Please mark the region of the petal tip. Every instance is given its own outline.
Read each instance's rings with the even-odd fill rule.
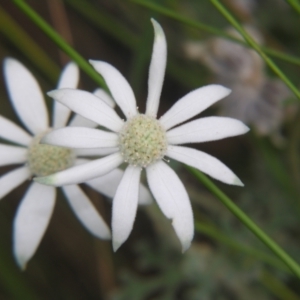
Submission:
[[[112,237],[111,234],[110,230],[108,228],[108,226],[104,233],[102,231],[101,234],[94,235],[96,236],[96,237],[102,240],[111,240]]]
[[[17,70],[24,69],[24,66],[17,60],[11,57],[6,57],[3,62],[3,68],[4,74],[6,77],[10,75],[9,74],[11,75],[11,72],[13,72],[15,73],[19,71]]]
[[[108,233],[102,238],[105,240],[111,240],[112,236],[110,231],[106,232]]]
[[[103,67],[105,68],[106,65],[111,65],[107,63],[107,62],[99,60],[89,60],[89,62],[96,71],[102,76],[101,72],[103,71]]]
[[[55,98],[56,94],[57,96],[58,90],[52,90],[48,92],[47,91],[47,95],[52,98]]]
[[[6,57],[3,61],[4,68],[8,66],[8,64],[10,64],[14,62],[15,60],[15,59],[10,57]]]
[[[46,185],[50,185],[51,186],[55,185],[55,177],[54,175],[50,175],[48,176],[34,177],[33,180],[38,183]]]
[[[164,36],[164,32],[161,26],[155,19],[151,18],[151,21],[153,25],[155,33],[155,37],[157,37]]]
[[[244,185],[242,181],[237,177],[235,177],[233,183],[231,184],[238,186],[244,187]]]
[[[15,259],[18,266],[21,270],[21,271],[25,271],[27,266],[27,263],[28,259],[23,258],[16,254],[15,255]]]
[[[118,242],[114,241],[113,242],[113,251],[115,252],[119,249],[122,244]]]
[[[224,92],[224,97],[226,97],[233,91],[231,89],[223,86],[220,86],[223,88]]]
[[[7,57],[3,60],[3,64],[4,68],[6,68],[12,65],[13,64],[21,64],[19,61],[11,57]]]
[[[191,245],[191,241],[189,239],[188,241],[182,242],[182,253],[184,253],[189,249]]]
[[[219,95],[220,95],[219,99],[222,99],[228,96],[232,91],[231,89],[219,84],[212,84],[207,86],[210,87],[214,88],[218,96]]]
[[[245,128],[245,132],[246,134],[249,130],[250,132],[250,128],[244,124]]]
[[[104,62],[100,60],[95,60],[91,59],[89,60],[88,60],[90,64],[91,64],[94,68],[96,63],[97,65],[101,63],[105,63]]]

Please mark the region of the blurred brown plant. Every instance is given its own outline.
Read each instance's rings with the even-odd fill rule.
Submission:
[[[269,78],[266,73],[266,67],[264,62],[256,52],[241,45],[222,38],[215,37],[203,42],[188,42],[183,46],[188,57],[206,65],[212,72],[218,82],[232,89],[231,94],[223,101],[219,103],[219,114],[239,119],[252,126],[256,133],[260,136],[270,136],[275,145],[279,146],[283,144],[284,140],[280,132],[284,122],[292,116],[295,108],[290,106],[285,106],[285,100],[292,95],[288,89],[280,79]],[[259,44],[263,44],[263,38],[260,32],[255,28],[251,26],[245,26],[246,30]],[[226,31],[236,38],[240,38],[237,32],[231,28]]]

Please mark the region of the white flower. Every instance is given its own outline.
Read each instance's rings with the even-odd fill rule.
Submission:
[[[31,135],[21,128],[2,116],[0,116],[0,138],[16,144],[12,145],[0,144],[0,166],[15,164],[23,164],[22,166],[0,177],[0,199],[22,183],[36,175],[41,176],[50,174],[87,161],[75,157],[83,155],[88,156],[102,155],[118,149],[79,149],[75,151],[70,149],[53,146],[39,144],[40,140],[46,132],[52,131],[49,126],[48,115],[41,89],[33,76],[21,63],[14,59],[8,57],[4,62],[4,72],[7,86],[12,103],[17,114]],[[14,222],[13,244],[15,257],[20,267],[25,268],[26,264],[35,252],[43,236],[51,217],[55,202],[56,194],[56,189],[33,181],[19,206]],[[102,218],[78,185],[70,185],[61,188],[75,214],[86,228],[93,234],[99,238],[110,239],[110,231]],[[94,179],[85,183],[109,197],[113,197],[124,172],[119,169],[115,169],[103,177]],[[59,88],[70,87],[77,88],[79,73],[77,65],[69,62],[62,74],[58,86]],[[55,101],[54,106],[53,127],[58,128],[66,125],[71,111],[65,106]],[[80,116],[76,115],[71,121],[69,126],[85,126],[94,127],[98,125]],[[113,101],[104,91],[99,89],[95,92],[95,96],[100,96],[108,105],[113,106]],[[151,197],[145,187],[141,186],[141,202],[146,203]]]
[[[219,85],[210,85],[194,90],[182,98],[167,112],[158,121],[156,117],[163,82],[166,63],[166,42],[164,33],[160,25],[156,21],[152,20],[155,32],[155,38],[150,67],[148,86],[148,96],[145,114],[138,114],[136,106],[136,102],[132,89],[124,77],[110,64],[100,61],[90,61],[93,66],[104,78],[115,100],[128,120],[124,122],[110,107],[104,105],[92,94],[84,91],[69,89],[63,89],[50,92],[50,96],[69,107],[74,111],[108,129],[112,132],[79,128],[66,128],[53,131],[45,136],[42,142],[69,147],[111,147],[118,147],[119,151],[100,159],[45,177],[36,178],[36,180],[45,184],[60,186],[64,184],[71,184],[81,182],[110,171],[122,163],[127,162],[128,166],[113,199],[112,220],[113,247],[116,251],[128,237],[132,229],[137,209],[138,185],[142,168],[145,168],[150,188],[159,206],[167,218],[172,219],[172,224],[181,243],[183,251],[189,247],[194,233],[193,215],[188,195],[182,183],[176,174],[163,160],[164,155],[196,168],[209,175],[228,184],[243,185],[234,173],[217,159],[200,151],[176,145],[187,143],[203,142],[221,139],[227,137],[243,134],[249,130],[247,126],[235,119],[220,117],[209,117],[198,119],[172,129],[175,126],[195,116],[214,103],[229,94],[230,90]]]

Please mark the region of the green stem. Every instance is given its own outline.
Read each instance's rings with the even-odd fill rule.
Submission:
[[[134,47],[139,41],[139,37],[130,30],[125,27],[120,21],[117,17],[111,17],[105,10],[101,11],[89,1],[83,0],[65,0],[66,3],[71,7],[79,14],[90,21],[95,27],[101,29],[99,30],[106,32],[110,36],[121,42],[124,45],[130,48]]]
[[[0,32],[17,48],[22,50],[22,52],[52,83],[56,83],[59,75],[59,66],[52,61],[51,59],[44,51],[27,33],[24,29],[20,27],[8,13],[0,6]]]
[[[221,201],[241,222],[258,238],[270,249],[287,265],[296,276],[300,279],[300,267],[295,260],[294,260],[275,242],[254,223],[238,206],[233,203],[231,199],[224,194],[209,178],[199,171],[191,167],[187,167],[190,172],[200,181]]]
[[[251,46],[242,40],[236,38],[222,30],[206,25],[202,23],[183,16],[169,9],[149,1],[139,0],[130,0],[137,4],[157,12],[172,19],[192,27],[224,38],[247,47],[251,49]],[[290,55],[281,52],[264,46],[259,47],[266,53],[274,57],[293,64],[300,66],[300,58]]]
[[[83,71],[87,73],[98,85],[106,89],[108,89],[103,79],[84,58],[67,43],[50,25],[46,22],[27,4],[22,0],[13,0],[13,1],[38,27],[62,50],[69,55],[71,59],[75,61]]]
[[[271,266],[283,271],[291,273],[291,272],[282,261],[275,257],[264,252],[255,249],[240,243],[227,236],[213,227],[213,226],[196,221],[195,226],[196,231],[201,232],[210,237],[221,242],[221,243],[226,245],[233,249],[243,252],[260,260],[266,263]]]
[[[268,168],[270,175],[276,182],[281,189],[285,192],[286,196],[286,200],[289,201],[294,211],[298,213],[298,216],[300,216],[300,209],[299,194],[297,190],[298,186],[297,181],[295,186],[290,179],[289,169],[288,171],[286,167],[278,150],[273,147],[267,139],[260,138],[255,140],[256,146],[260,153],[262,157],[264,162]],[[292,165],[293,164],[298,161],[298,156],[295,161],[291,161]],[[299,168],[297,164],[291,168]],[[290,145],[292,142],[292,138],[290,138]],[[294,127],[297,127],[297,121]],[[292,175],[294,175],[292,171]],[[295,151],[295,149],[292,150]],[[295,153],[292,154],[295,155]]]
[[[275,299],[286,300],[300,300],[299,296],[293,291],[289,288],[283,283],[275,277],[274,278],[273,274],[265,270],[263,270],[261,275],[260,278],[261,283],[277,298]]]
[[[242,35],[245,40],[262,58],[266,63],[273,71],[291,90],[296,96],[300,101],[300,93],[298,89],[296,87],[287,77],[277,66],[264,52],[260,47],[254,40],[243,28],[231,14],[219,1],[220,0],[210,0],[211,2],[235,29]]]
[[[298,110],[298,112],[291,127],[291,131],[289,140],[288,141],[288,155],[291,173],[294,180],[294,185],[297,190],[299,196],[300,194],[300,188],[299,184],[300,180],[300,159],[299,155],[300,135],[300,113]],[[298,205],[300,205],[299,200],[298,198],[297,201]],[[300,211],[300,206],[299,208],[299,213]]]
[[[296,0],[286,0],[286,2],[288,2],[293,9],[299,14],[300,14],[300,5],[298,1]]]

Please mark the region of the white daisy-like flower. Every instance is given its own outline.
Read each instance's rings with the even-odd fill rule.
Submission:
[[[4,73],[9,94],[14,108],[18,116],[30,134],[3,116],[0,116],[0,138],[13,143],[15,145],[0,144],[0,166],[15,164],[24,164],[0,177],[0,199],[22,183],[34,176],[44,176],[87,161],[86,159],[76,158],[80,156],[97,156],[117,151],[117,148],[97,149],[81,149],[73,150],[55,146],[39,144],[40,139],[48,132],[52,130],[49,126],[48,114],[42,92],[36,80],[26,67],[16,60],[8,57],[4,62]],[[50,220],[54,207],[56,195],[56,188],[32,182],[20,204],[14,221],[13,242],[14,254],[17,262],[21,268],[25,268],[27,262],[34,254],[44,234]],[[107,239],[111,237],[110,230],[91,202],[78,185],[70,185],[61,187],[76,216],[89,231],[98,238]],[[118,168],[100,178],[96,178],[84,183],[109,197],[113,197],[120,182],[124,172]],[[77,65],[73,63],[69,63],[62,73],[59,81],[58,88],[76,88],[79,77],[79,71]],[[71,112],[69,108],[55,101],[53,119],[53,127],[58,128],[66,125]],[[96,127],[97,124],[80,116],[76,115],[70,122],[69,126],[83,126]],[[94,93],[106,102],[107,107],[113,107],[115,102],[102,90],[98,89]],[[140,186],[140,203],[146,203],[150,201],[151,197],[148,191],[144,186]]]
[[[246,133],[250,129],[241,122],[234,119],[222,117],[207,117],[195,120],[173,128],[198,114],[217,101],[229,94],[231,90],[219,85],[210,85],[194,90],[182,98],[168,111],[159,119],[156,118],[166,65],[167,49],[165,36],[161,26],[153,19],[155,37],[148,82],[148,96],[145,114],[140,114],[137,110],[136,102],[132,89],[124,77],[110,64],[100,61],[89,61],[104,78],[115,100],[126,117],[126,121],[122,120],[113,109],[105,105],[92,94],[84,91],[72,89],[63,89],[52,91],[48,95],[70,108],[75,112],[107,128],[111,132],[85,128],[66,128],[55,130],[45,136],[41,142],[68,147],[79,148],[85,146],[90,148],[103,147],[118,147],[119,151],[100,159],[48,176],[36,178],[38,182],[57,186],[82,182],[110,171],[124,162],[129,163],[113,200],[112,221],[113,247],[115,252],[128,237],[132,229],[137,209],[138,186],[142,169],[145,168],[150,189],[163,213],[170,219],[184,251],[189,247],[194,234],[194,226],[192,210],[188,195],[182,183],[175,172],[162,160],[166,156],[172,158],[198,169],[216,179],[229,184],[243,185],[234,173],[216,158],[197,150],[181,146],[179,144],[213,141]]]

